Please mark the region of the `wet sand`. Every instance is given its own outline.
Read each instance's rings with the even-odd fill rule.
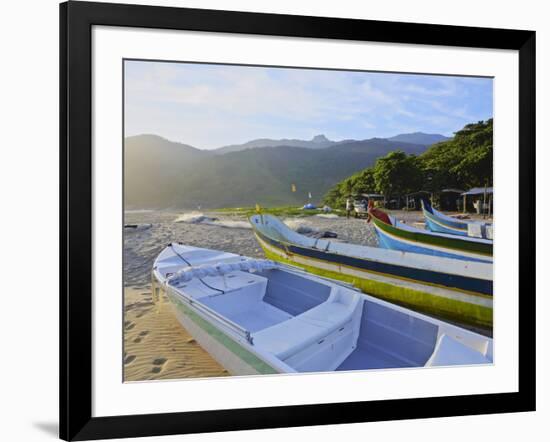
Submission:
[[[227,372],[199,346],[190,334],[180,325],[167,302],[161,304],[160,309],[152,301],[151,292],[149,288],[127,287],[124,294],[125,298],[124,325],[124,375],[125,381],[138,381],[149,380],[228,376]]]

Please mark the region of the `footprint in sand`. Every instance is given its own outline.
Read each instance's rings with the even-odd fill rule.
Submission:
[[[127,365],[134,361],[136,358],[136,356],[134,355],[130,355],[126,357],[124,361],[124,364]]]
[[[145,307],[149,307],[154,306],[154,303],[152,302],[139,302],[141,303],[137,303],[137,306],[141,308]]]
[[[144,331],[140,332],[138,337],[133,340],[134,343],[140,343],[143,339],[143,338],[149,334],[149,331],[145,330],[147,331]]]
[[[161,372],[165,363],[166,363],[167,359],[165,358],[158,358],[153,361],[153,364],[154,366],[151,371],[156,374]]]
[[[130,321],[126,321],[125,324],[125,330],[130,330],[134,328],[135,327],[135,323],[134,323]]]

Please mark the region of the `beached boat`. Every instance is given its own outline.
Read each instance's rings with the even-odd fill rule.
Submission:
[[[307,237],[294,231],[274,216],[264,214],[252,216],[250,220],[257,239],[268,258],[303,268],[312,273],[352,283],[366,293],[428,313],[466,323],[488,327],[492,325],[493,302],[492,297],[492,263],[471,262],[460,260],[351,244]]]
[[[373,223],[379,238],[379,244],[384,248],[403,251],[471,261],[492,262],[493,241],[480,238],[465,237],[428,231],[411,226],[399,221],[394,217],[379,209],[370,207],[369,212],[369,218]]]
[[[159,290],[164,290],[179,321],[206,351],[232,374],[239,375],[360,370],[410,367],[491,364],[493,356],[492,339],[363,294],[351,287],[271,261],[250,259],[234,254],[171,243],[155,260],[153,271],[155,298],[163,299]]]
[[[421,200],[423,215],[424,215],[427,229],[433,232],[436,232],[469,237],[473,237],[484,238],[492,240],[492,224],[478,221],[463,220],[448,216],[438,211],[432,207],[430,203],[424,200]]]

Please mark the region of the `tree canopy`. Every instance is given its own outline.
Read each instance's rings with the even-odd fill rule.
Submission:
[[[422,172],[417,157],[413,155],[408,155],[401,151],[394,151],[382,158],[378,159],[373,169],[375,188],[387,198],[393,195],[401,195],[415,191],[422,185]]]
[[[436,191],[446,187],[470,188],[487,185],[492,185],[493,177],[493,119],[485,122],[481,121],[477,123],[467,125],[461,130],[457,132],[451,140],[433,145],[424,153],[420,157],[424,171],[432,177],[432,190]]]
[[[452,139],[434,144],[419,156],[409,155],[399,150],[391,152],[384,157],[378,158],[374,166],[363,170],[341,181],[328,191],[324,198],[324,203],[335,207],[344,207],[347,196],[371,193],[382,193],[387,199],[391,196],[400,196],[420,190],[437,192],[445,188],[459,188],[466,189],[479,186],[492,185],[493,179],[493,119],[469,124],[455,134]]]

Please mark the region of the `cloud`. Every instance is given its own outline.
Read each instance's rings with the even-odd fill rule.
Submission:
[[[314,70],[131,61],[125,67],[126,131],[128,135],[147,132],[157,133],[172,139],[207,148],[244,141],[257,137],[294,137],[309,138],[316,134],[306,131],[317,130],[331,137],[354,138],[367,138],[373,136],[390,136],[412,127],[418,130],[449,133],[458,129],[466,122],[490,117],[492,113],[492,83],[486,79],[465,79],[457,77]]]

